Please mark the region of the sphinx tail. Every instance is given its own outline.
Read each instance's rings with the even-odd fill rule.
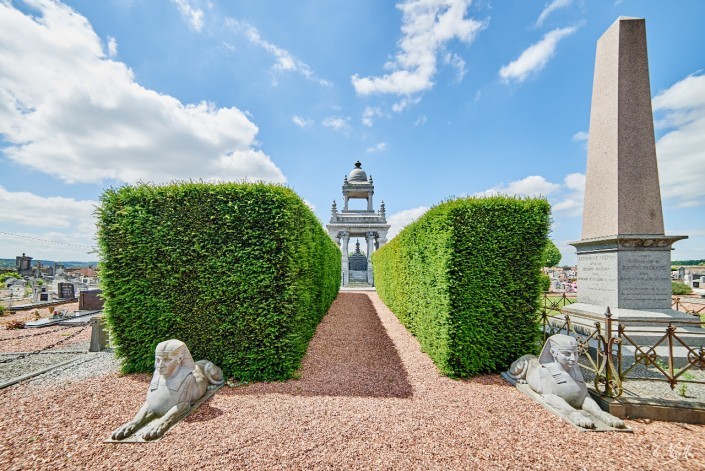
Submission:
[[[537,357],[534,355],[524,355],[512,363],[508,371],[509,375],[515,379],[520,380],[525,380],[528,372],[531,360],[536,360]]]
[[[224,379],[222,370],[217,366],[213,363],[207,360],[200,360],[195,363],[200,366],[205,376],[208,380],[209,384],[214,385],[219,385],[224,383]]]

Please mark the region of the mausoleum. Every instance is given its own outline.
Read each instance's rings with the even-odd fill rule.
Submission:
[[[343,211],[338,211],[336,201],[332,205],[330,222],[326,227],[330,236],[337,240],[342,250],[342,275],[341,286],[346,287],[352,284],[356,286],[374,286],[371,258],[372,252],[387,243],[387,233],[390,227],[387,223],[384,204],[382,200],[379,211],[375,212],[373,206],[374,185],[372,175],[368,177],[361,164],[358,160],[353,170],[344,178],[342,187],[343,199]],[[350,200],[361,199],[366,200],[366,209],[350,209]],[[349,255],[348,248],[350,240],[358,238],[355,254]],[[359,239],[365,239],[366,254],[361,253]]]

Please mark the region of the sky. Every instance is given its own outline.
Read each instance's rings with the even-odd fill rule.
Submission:
[[[332,200],[342,201],[341,184],[358,159],[375,184],[375,209],[384,200],[392,236],[435,204],[452,197],[495,194],[545,196],[552,205],[552,238],[563,254],[562,264],[575,264],[575,249],[567,243],[580,239],[596,41],[620,15],[646,18],[651,88],[666,233],[690,236],[674,245],[673,260],[705,258],[705,32],[705,1],[608,0],[400,0],[396,3],[373,0],[192,0],[18,1],[0,0],[0,259],[25,253],[37,259],[96,261],[94,211],[104,190],[138,182],[263,180],[289,185],[311,206],[323,224],[329,221]]]

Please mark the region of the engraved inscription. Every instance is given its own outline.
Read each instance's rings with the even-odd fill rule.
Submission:
[[[616,305],[617,301],[617,272],[616,253],[609,254],[581,254],[578,258],[578,302],[599,305]]]
[[[661,308],[666,309],[670,308],[671,299],[670,264],[670,253],[658,252],[626,252],[619,255],[619,281],[620,301],[621,307],[634,308]]]

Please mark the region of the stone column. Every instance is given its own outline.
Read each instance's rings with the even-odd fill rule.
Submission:
[[[371,256],[374,249],[374,245],[375,233],[371,231],[366,232],[367,252],[367,281],[370,285],[374,285],[373,281],[373,277],[372,262]]]
[[[348,247],[350,235],[347,231],[342,231],[340,234],[341,241],[342,255],[342,286],[346,288],[349,284],[349,270]]]
[[[387,236],[387,232],[385,231],[380,231],[378,232],[377,243],[377,248],[384,246],[387,242],[388,241]]]

